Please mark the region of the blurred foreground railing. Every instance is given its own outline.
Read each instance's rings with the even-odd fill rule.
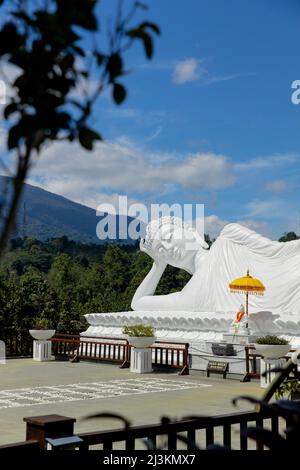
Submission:
[[[67,440],[72,441],[72,436],[79,438],[80,444],[72,446],[82,451],[95,448],[106,451],[115,450],[124,450],[131,451],[141,449],[157,449],[161,448],[172,451],[178,449],[195,450],[196,446],[205,449],[217,444],[221,445],[228,449],[241,450],[248,450],[250,441],[245,435],[245,430],[250,426],[266,427],[277,435],[279,428],[284,429],[288,426],[286,420],[266,410],[260,412],[248,411],[216,416],[188,418],[177,421],[170,421],[163,417],[161,423],[94,432],[81,433],[74,435],[74,427],[75,419],[57,415],[38,416],[25,418],[26,426],[26,441],[22,443],[17,443],[4,446],[0,446],[0,450],[27,447],[46,449],[48,440],[55,443],[55,439],[68,438]],[[262,446],[256,444],[256,450],[263,450]]]

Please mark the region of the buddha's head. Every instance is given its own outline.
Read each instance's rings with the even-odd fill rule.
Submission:
[[[207,249],[208,245],[193,227],[185,223],[180,219],[176,217],[164,217],[151,221],[147,226],[145,239],[141,240],[140,249],[157,261],[164,261],[172,266],[184,269],[190,273],[194,273],[195,269],[195,258],[200,249]]]

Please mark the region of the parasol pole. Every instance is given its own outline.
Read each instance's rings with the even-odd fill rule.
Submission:
[[[246,316],[247,320],[246,324],[246,328],[248,328],[248,292],[246,292]]]
[[[246,291],[246,316],[247,320],[246,324],[246,328],[248,328],[248,291]],[[247,277],[249,277],[249,267],[247,270]]]

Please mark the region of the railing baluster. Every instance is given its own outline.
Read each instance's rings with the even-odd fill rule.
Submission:
[[[256,426],[262,428],[263,426],[263,419],[260,415],[256,420]],[[256,450],[264,450],[264,447],[259,440],[258,442],[257,440],[256,445]]]
[[[243,421],[241,421],[240,424],[240,450],[247,450],[248,446],[248,441],[247,437],[242,434],[243,429],[247,428],[247,422]]]
[[[172,432],[169,432],[168,435],[168,450],[176,450],[177,448],[177,438],[176,433]]]
[[[109,451],[113,450],[113,442],[112,440],[108,440],[104,442],[103,445],[103,451]]]
[[[214,444],[214,430],[213,426],[208,425],[208,427],[206,429],[206,447],[208,447],[210,445]]]
[[[130,436],[127,439],[126,437],[125,445],[125,449],[129,451],[131,451],[135,450],[135,441],[134,437]]]
[[[187,449],[189,450],[193,448],[193,444],[197,443],[196,442],[196,430],[194,428],[187,430],[187,437],[189,441],[187,445]]]
[[[271,421],[271,429],[273,433],[278,433],[279,431],[279,417],[277,416],[272,416]]]
[[[226,424],[224,425],[223,426],[223,442],[224,446],[229,447],[227,448],[231,449],[231,426],[230,424]]]

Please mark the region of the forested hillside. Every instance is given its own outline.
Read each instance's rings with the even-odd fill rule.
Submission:
[[[70,241],[65,237],[43,242],[29,238],[14,240],[0,265],[0,329],[8,328],[21,329],[33,327],[37,318],[47,318],[55,328],[65,331],[70,330],[84,330],[87,325],[83,316],[85,313],[130,310],[130,303],[135,290],[151,266],[151,258],[138,250],[138,246],[96,245],[92,244],[88,245]],[[186,272],[168,267],[158,287],[158,293],[166,293],[181,289],[190,277]]]

